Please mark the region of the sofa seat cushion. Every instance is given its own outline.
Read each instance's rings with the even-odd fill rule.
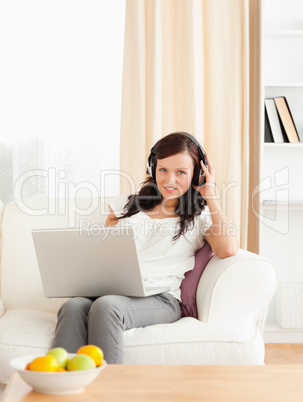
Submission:
[[[140,328],[131,329],[124,332],[125,364],[263,364],[264,358],[264,343],[260,333],[255,327],[241,326],[232,326],[217,324],[207,324],[190,317],[185,317],[172,324],[161,324]],[[6,383],[13,371],[8,363],[13,358],[29,354],[45,354],[51,345],[54,334],[57,317],[52,313],[30,310],[11,310],[6,312],[0,321],[0,382]]]
[[[9,361],[16,357],[24,355],[46,353],[53,339],[55,326],[57,318],[55,314],[45,312],[30,310],[8,310],[0,320],[0,382],[6,383],[13,371],[8,364]]]
[[[124,364],[200,364],[210,365],[217,364],[242,364],[240,365],[252,364],[263,365],[265,352],[263,339],[258,329],[254,327],[237,325],[233,326],[213,323],[204,323],[191,317],[183,317],[177,322],[170,324],[160,324],[142,328],[131,329],[125,332],[124,337],[125,357]]]

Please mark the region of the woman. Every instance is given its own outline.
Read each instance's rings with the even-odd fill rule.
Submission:
[[[138,234],[136,240],[145,283],[149,285],[164,286],[170,288],[169,292],[143,298],[139,298],[114,295],[107,295],[94,299],[79,297],[68,300],[59,310],[54,341],[52,347],[62,346],[72,353],[85,344],[94,344],[101,348],[108,363],[123,364],[123,332],[128,329],[162,323],[171,323],[181,318],[180,299],[180,286],[185,273],[194,268],[195,252],[202,247],[206,238],[217,256],[224,258],[234,255],[238,249],[236,237],[231,232],[227,219],[221,212],[215,192],[215,172],[212,163],[194,137],[186,133],[180,132],[170,134],[158,141],[152,149],[148,161],[148,177],[137,194],[120,197],[110,204],[110,212],[106,221],[106,226],[125,225],[134,225]]]

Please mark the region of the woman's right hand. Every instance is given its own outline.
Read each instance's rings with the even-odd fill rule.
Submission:
[[[105,227],[114,226],[119,222],[119,221],[116,216],[112,209],[110,207],[110,211],[108,215],[105,223]]]

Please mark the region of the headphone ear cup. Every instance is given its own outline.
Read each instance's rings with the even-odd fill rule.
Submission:
[[[201,185],[205,184],[206,179],[205,174],[200,164],[199,167],[199,175],[197,175],[197,185],[201,186]],[[200,155],[200,157],[203,163],[206,168],[207,169],[208,169],[207,158],[206,154],[200,144],[198,148],[199,149]]]
[[[201,176],[203,173],[203,171],[201,167],[199,167],[193,177],[192,184],[193,182],[193,185],[197,186],[199,185],[201,180]]]
[[[155,179],[155,156],[153,152],[151,152],[148,158],[147,166],[148,172],[151,177]]]
[[[150,171],[150,175],[154,180],[155,178],[155,170],[154,157],[151,158]]]

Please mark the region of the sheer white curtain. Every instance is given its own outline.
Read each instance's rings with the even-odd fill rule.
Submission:
[[[69,191],[85,197],[119,194],[119,176],[115,173],[119,168],[120,122],[125,0],[106,1],[94,0],[15,0],[0,2],[0,198],[5,204],[16,196],[29,197],[44,195],[66,197]]]
[[[121,170],[127,172],[137,187],[144,180],[147,160],[151,146],[164,135],[174,131],[186,131],[194,134],[204,147],[216,169],[217,193],[220,198],[223,211],[235,225],[242,248],[257,252],[257,223],[250,201],[252,191],[258,180],[258,161],[257,140],[259,136],[259,90],[260,48],[259,44],[260,20],[260,0],[148,0],[126,0],[125,48],[122,105]],[[130,182],[121,177],[121,192],[130,193]],[[129,155],[139,155],[130,159]]]

